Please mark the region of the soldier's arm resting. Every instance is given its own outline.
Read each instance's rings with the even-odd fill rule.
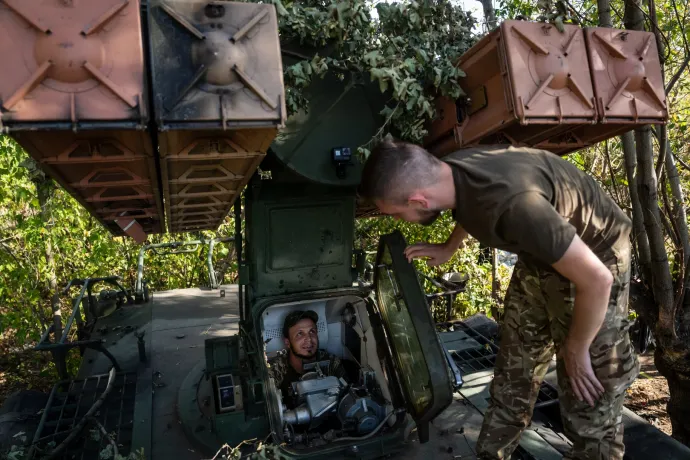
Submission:
[[[575,286],[576,291],[573,314],[569,331],[562,351],[566,364],[566,368],[576,394],[580,400],[586,400],[591,406],[605,390],[594,374],[590,362],[589,348],[604,320],[608,305],[613,276],[609,270],[576,234],[564,255],[551,266],[571,281]]]
[[[437,266],[445,263],[452,258],[454,254],[461,246],[462,242],[469,234],[457,222],[450,236],[445,242],[440,244],[422,243],[413,244],[405,248],[404,253],[410,263],[414,258],[429,257],[428,265],[433,266]]]

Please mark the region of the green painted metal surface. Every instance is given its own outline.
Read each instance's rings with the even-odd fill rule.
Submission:
[[[421,438],[428,437],[428,423],[447,407],[452,401],[452,392],[450,370],[446,363],[442,346],[434,325],[425,296],[413,265],[405,258],[403,251],[407,244],[401,232],[397,230],[381,237],[376,262],[374,286],[382,322],[390,339],[390,344],[396,365],[402,381],[409,412],[417,423]]]
[[[239,371],[240,365],[239,336],[236,335],[228,337],[219,337],[205,340],[206,375],[209,375],[224,371],[231,372],[235,372]]]
[[[264,438],[269,434],[270,430],[267,416],[262,417],[248,418],[243,410],[231,413],[218,415],[213,419],[214,430],[219,438],[231,446],[238,446],[242,441],[251,439]]]
[[[307,93],[309,101],[309,111],[302,111],[291,116],[272,144],[271,149],[283,164],[309,181],[338,186],[356,186],[360,181],[362,165],[354,153],[357,147],[366,143],[373,137],[385,121],[379,113],[385,106],[385,98],[377,86],[366,80],[357,81],[347,76],[344,82],[329,72],[323,79],[315,77]],[[348,147],[352,149],[351,163],[346,169],[346,176],[339,179],[331,155],[332,148]]]
[[[355,201],[353,190],[346,188],[338,188],[302,183],[297,185],[277,180],[260,180],[256,177],[250,184],[246,194],[247,244],[247,259],[249,263],[249,282],[252,298],[351,286],[353,281],[352,265]]]
[[[397,430],[386,435],[375,437],[358,442],[349,442],[344,445],[334,444],[322,446],[301,450],[289,449],[282,445],[279,450],[281,458],[290,459],[337,459],[352,458],[361,460],[368,459],[378,459],[387,457],[396,458],[395,454],[408,447],[405,443],[404,430],[404,425]]]
[[[269,424],[265,409],[263,387],[258,377],[252,377],[244,370],[237,369],[231,372],[239,377],[238,381],[242,386],[244,408],[225,413],[218,413],[214,411],[211,417],[199,411],[199,386],[202,382],[204,372],[203,363],[199,363],[190,373],[181,386],[178,399],[178,414],[186,435],[197,448],[209,455],[213,455],[224,444],[235,446],[248,439],[265,438],[270,432]],[[238,343],[235,335],[215,341],[217,346],[225,340],[231,348]],[[213,347],[206,346],[207,362],[209,358],[208,353]]]

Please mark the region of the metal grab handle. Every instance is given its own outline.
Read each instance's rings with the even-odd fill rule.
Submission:
[[[386,264],[382,264],[378,265],[379,270],[381,267],[385,270],[392,287],[394,300],[397,307],[398,312],[402,311],[402,307],[400,303],[401,295],[397,289],[396,284],[392,276],[391,272],[392,272]]]
[[[462,375],[460,370],[450,354],[450,353],[445,344],[441,339],[439,334],[437,333],[439,336],[439,341],[441,342],[444,353],[449,366],[454,377],[453,387],[458,390],[462,387],[463,383]]]

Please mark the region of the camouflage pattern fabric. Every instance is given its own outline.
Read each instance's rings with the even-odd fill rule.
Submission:
[[[628,302],[630,267],[630,245],[624,243],[614,250],[615,256],[604,262],[614,276],[607,312],[603,323],[590,348],[591,361],[594,372],[606,391],[593,407],[577,399],[566,374],[564,364],[558,353],[570,326],[574,303],[575,288],[569,281],[551,268],[537,268],[521,261],[516,263],[505,301],[505,314],[500,334],[500,351],[496,361],[494,378],[490,387],[491,401],[486,413],[477,445],[478,459],[508,459],[518,444],[522,432],[529,425],[540,386],[554,353],[557,353],[557,366],[560,408],[566,436],[573,442],[573,450],[563,458],[595,460],[622,460],[624,453],[622,417],[621,413],[626,390],[639,375],[640,365],[631,343],[628,331],[632,323],[628,318]]]
[[[288,373],[290,367],[289,358],[289,354],[287,349],[279,350],[278,355],[268,361],[269,376],[273,378],[277,389],[284,385],[283,379]],[[320,361],[331,360],[326,375],[332,376],[343,377],[346,375],[339,357],[329,353],[326,350],[318,349],[316,355],[315,361]]]

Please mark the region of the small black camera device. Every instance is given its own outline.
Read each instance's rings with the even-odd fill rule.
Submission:
[[[350,162],[352,155],[350,147],[338,147],[331,150],[331,156],[336,168],[336,173],[337,177],[343,179],[346,175],[346,167]]]

